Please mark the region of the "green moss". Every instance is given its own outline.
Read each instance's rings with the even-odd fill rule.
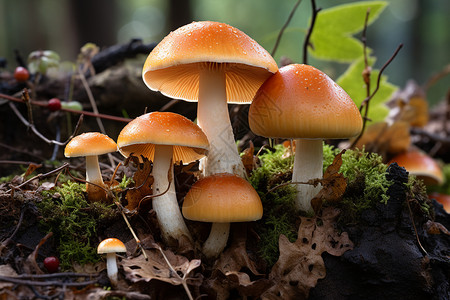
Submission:
[[[297,237],[297,230],[296,226],[299,216],[294,205],[296,190],[295,185],[285,185],[275,189],[270,189],[291,181],[292,175],[293,156],[289,154],[283,145],[276,145],[273,151],[269,151],[260,156],[261,166],[253,171],[250,177],[250,182],[258,192],[263,203],[264,209],[263,218],[259,221],[260,225],[256,229],[261,238],[259,246],[261,256],[271,266],[279,257],[278,241],[280,234],[287,236],[292,243]],[[347,181],[347,188],[342,200],[337,205],[342,208],[341,222],[357,222],[362,210],[372,208],[378,203],[386,203],[390,199],[386,193],[392,182],[386,179],[387,165],[382,163],[382,157],[374,153],[369,153],[363,150],[347,150],[342,156],[342,164],[340,171]],[[324,144],[324,172],[341,150]]]
[[[276,145],[273,151],[269,151],[263,154],[259,158],[262,165],[253,171],[249,179],[250,182],[258,192],[262,201],[264,209],[263,217],[258,223],[262,226],[257,226],[256,230],[261,238],[259,245],[259,254],[269,265],[273,265],[279,257],[278,240],[281,233],[287,236],[291,241],[295,241],[297,235],[296,222],[298,215],[294,206],[295,195],[296,191],[295,186],[291,185],[282,186],[269,192],[273,188],[284,183],[290,182],[292,175],[293,156],[286,157],[286,149],[281,145]]]
[[[113,218],[117,214],[113,205],[109,205],[101,203],[88,203],[85,197],[85,184],[80,184],[69,181],[51,191],[43,192],[44,199],[38,205],[42,218],[40,224],[44,230],[53,232],[56,240],[58,244],[58,248],[62,269],[67,270],[71,268],[73,262],[77,262],[81,264],[98,261],[99,257],[96,253],[95,239],[99,222]]]
[[[382,162],[382,157],[375,153],[369,153],[364,150],[347,150],[342,156],[342,165],[339,172],[347,179],[347,188],[342,200],[338,205],[343,209],[339,220],[342,222],[357,222],[362,211],[366,209],[372,208],[379,202],[386,204],[389,199],[387,192],[392,182],[386,178],[386,171],[388,166]],[[328,145],[324,145],[324,170],[331,164],[336,154],[340,152],[340,149],[336,149]]]

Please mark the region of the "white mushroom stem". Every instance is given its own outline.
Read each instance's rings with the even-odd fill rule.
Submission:
[[[173,152],[173,147],[168,145],[155,145],[155,151],[152,174],[154,178],[153,189],[153,195],[163,194],[160,196],[154,197],[152,201],[152,205],[157,217],[161,230],[163,236],[165,240],[170,242],[170,238],[177,240],[183,235],[192,241],[192,238],[182,216],[176,195],[172,160]],[[171,172],[172,178],[169,189],[167,190],[169,183],[168,178],[169,171]]]
[[[237,175],[241,177],[245,177],[245,170],[237,149],[231,124],[228,111],[226,89],[226,74],[220,68],[220,64],[205,69],[200,72],[199,85],[198,110],[197,112],[198,124],[206,135],[210,144],[210,148],[207,156],[203,164],[204,169],[203,171],[205,176],[220,173],[228,173]]]
[[[107,253],[106,259],[107,273],[109,279],[113,287],[117,286],[118,280],[118,268],[116,258],[116,253],[112,252],[113,253]]]
[[[305,139],[295,139],[295,146],[296,148],[295,153],[292,182],[306,182],[311,179],[319,178],[323,178],[323,141],[320,139],[311,140]],[[312,212],[311,201],[321,189],[321,185],[314,187],[313,185],[305,184],[296,184],[297,190],[296,203],[295,201],[296,208],[305,212]]]
[[[226,246],[228,239],[230,227],[230,223],[212,223],[211,231],[208,238],[204,243],[202,251],[204,255],[208,258],[214,258],[218,256],[223,250]]]
[[[99,166],[97,154],[92,156],[86,156],[86,179],[87,183],[86,186],[87,196],[90,201],[101,201],[105,200],[107,196],[106,191],[101,187],[104,187],[104,184]]]
[[[86,156],[86,181],[97,184],[101,186],[103,185],[103,181],[98,161],[98,156],[96,155],[92,155],[94,156]]]

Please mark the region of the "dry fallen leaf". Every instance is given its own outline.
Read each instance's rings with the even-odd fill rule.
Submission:
[[[263,299],[307,299],[309,294],[309,290],[316,285],[318,280],[325,277],[326,273],[325,265],[321,255],[324,251],[335,256],[341,256],[344,252],[353,248],[353,244],[346,233],[339,234],[335,228],[335,220],[339,214],[339,210],[335,208],[330,207],[323,210],[322,217],[310,218],[302,217],[300,226],[298,232],[298,238],[293,244],[282,234],[279,239],[280,257],[273,267],[268,277],[275,284],[260,297]],[[322,225],[318,225],[318,221],[322,221]]]
[[[138,168],[134,174],[133,179],[135,184],[134,188],[129,189],[126,194],[126,199],[128,203],[126,208],[131,211],[135,209],[139,206],[139,203],[143,197],[147,196],[152,194],[151,184],[153,183],[153,177],[149,174],[151,174],[152,168],[150,161],[146,158],[142,158],[143,162],[142,164],[137,163]]]
[[[346,179],[344,177],[339,171],[342,164],[342,155],[346,150],[342,150],[338,155],[336,155],[331,165],[327,167],[326,171],[324,173],[323,177],[320,181],[322,188],[316,196],[311,200],[311,204],[317,215],[321,207],[324,200],[330,202],[335,202],[339,201],[342,197],[346,189],[347,185]]]
[[[217,294],[218,299],[227,299],[229,291],[233,289],[237,289],[242,297],[259,297],[270,285],[270,281],[262,276],[258,271],[255,262],[251,260],[248,254],[246,245],[247,237],[247,223],[235,223],[233,232],[233,240],[230,246],[220,256],[213,266],[212,276],[207,280],[206,285]],[[261,278],[251,281],[249,274],[245,273],[250,271],[253,275]]]
[[[163,252],[173,269],[168,264],[161,252],[157,249],[153,249],[149,250],[145,250],[149,260],[146,260],[143,255],[133,258],[122,260],[120,264],[122,265],[127,279],[133,282],[143,281],[148,282],[154,279],[169,283],[173,285],[181,285],[185,283],[192,285],[200,285],[202,281],[202,277],[190,277],[189,275],[191,271],[200,266],[201,262],[199,259],[194,259],[190,262],[185,256],[175,255],[171,250],[163,250]]]

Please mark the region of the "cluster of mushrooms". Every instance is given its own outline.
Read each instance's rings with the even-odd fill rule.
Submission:
[[[154,180],[152,205],[165,240],[187,238],[193,240],[183,218],[212,223],[210,235],[203,245],[202,251],[205,256],[211,258],[218,256],[226,246],[231,222],[255,221],[262,217],[263,208],[258,194],[246,179],[246,173],[238,152],[229,117],[227,103],[250,104],[249,117],[250,129],[256,134],[266,137],[295,139],[295,156],[292,182],[304,182],[310,179],[322,177],[322,153],[323,139],[355,137],[362,130],[362,119],[358,109],[346,92],[320,70],[308,65],[294,64],[279,68],[270,54],[255,41],[239,30],[227,24],[206,21],[191,23],[172,32],[161,41],[148,56],[143,68],[143,80],[151,90],[158,91],[172,98],[198,102],[197,124],[178,114],[167,112],[151,112],[138,117],[126,125],[120,133],[116,142],[101,133],[84,133],[72,139],[65,149],[65,157],[86,156],[86,173],[88,198],[95,201],[105,197],[104,190],[97,188],[104,185],[98,163],[98,155],[118,150],[125,157],[131,155],[148,158],[153,163],[152,174]],[[199,160],[203,176],[197,180],[185,197],[180,211],[173,180],[173,165],[179,163],[184,164]],[[304,211],[312,211],[310,201],[320,188],[298,183],[297,208]]]

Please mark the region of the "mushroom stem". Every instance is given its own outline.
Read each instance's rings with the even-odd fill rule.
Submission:
[[[205,242],[202,251],[204,255],[208,258],[214,258],[218,256],[223,250],[226,246],[228,239],[230,227],[230,223],[212,223],[211,230],[209,236]]]
[[[200,72],[199,85],[198,108],[197,114],[198,120],[198,124],[202,129],[206,135],[210,143],[210,147],[208,155],[205,159],[203,172],[205,176],[220,173],[229,173],[237,175],[241,177],[245,177],[245,170],[237,149],[231,125],[227,103],[226,84],[226,75],[220,68],[220,64],[212,64],[205,68]]]
[[[118,280],[118,270],[116,258],[116,253],[112,252],[113,253],[107,253],[106,257],[107,273],[109,279],[113,287],[117,286]]]
[[[173,146],[165,145],[155,145],[155,150],[152,174],[154,178],[153,189],[153,195],[164,193],[163,195],[153,198],[152,202],[153,208],[156,214],[161,230],[164,239],[169,243],[171,239],[179,240],[183,234],[185,236],[192,242],[192,238],[182,216],[176,195],[175,189],[173,169],[172,159],[173,153]],[[172,176],[170,186],[168,190],[169,180],[168,175],[170,170]]]
[[[311,179],[319,178],[323,178],[323,141],[320,139],[311,140],[305,139],[295,139],[295,146],[296,148],[294,161],[292,181],[295,182],[306,182]],[[307,212],[312,212],[311,199],[321,190],[321,185],[314,187],[313,185],[305,184],[296,184],[297,190],[296,202],[295,203],[297,209]]]
[[[94,155],[90,156],[86,156],[86,189],[88,196],[89,201],[101,201],[106,199],[106,191],[101,188],[104,184],[99,166],[98,159],[98,155]]]

